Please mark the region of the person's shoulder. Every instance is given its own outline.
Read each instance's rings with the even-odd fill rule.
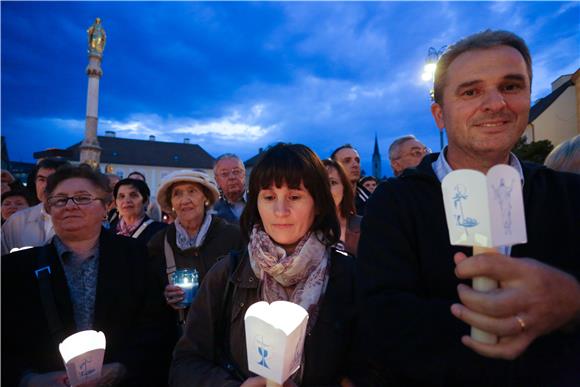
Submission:
[[[330,255],[331,261],[333,265],[338,265],[342,266],[346,268],[354,268],[355,260],[355,256],[343,250],[332,247],[330,249]]]
[[[166,225],[161,222],[154,222],[151,226],[155,223],[160,223],[164,225],[165,226],[159,227],[159,228],[153,235],[147,244],[148,247],[155,246],[162,246],[166,234],[171,228],[175,228],[174,224]]]
[[[216,263],[210,268],[208,272],[204,278],[204,281],[224,283],[229,277],[233,275],[236,270],[240,268],[240,263],[246,258],[247,254],[247,250],[237,251],[232,250],[229,253],[219,257]]]
[[[40,247],[27,248],[16,251],[2,256],[1,258],[2,272],[3,276],[25,269],[30,268],[36,264],[36,258],[39,254],[41,250],[49,247],[47,246],[38,246]]]
[[[240,229],[239,225],[232,223],[229,222],[218,216],[212,216],[212,221],[211,225],[215,230],[221,234],[222,233],[226,233],[230,234],[234,233],[238,234],[240,233]]]
[[[164,230],[168,225],[165,223],[157,221],[154,220],[153,222],[148,225],[148,228],[150,228],[153,235],[157,235],[157,234],[160,230]]]
[[[37,218],[41,215],[42,203],[35,206],[29,207],[18,211],[12,215],[7,220],[2,227],[4,229],[5,227],[9,228],[13,226],[11,225],[21,224]]]
[[[531,162],[523,161],[521,162],[524,175],[524,189],[527,181],[532,185],[541,185],[547,188],[569,190],[576,191],[580,189],[580,174],[577,174],[569,172],[563,172],[554,170],[543,165]]]
[[[109,246],[113,246],[117,249],[122,249],[127,250],[138,249],[141,245],[136,239],[129,237],[118,235],[107,230],[103,228],[101,231],[100,242],[102,246],[104,244]]]

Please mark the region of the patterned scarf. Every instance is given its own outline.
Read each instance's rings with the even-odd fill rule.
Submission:
[[[142,218],[141,218],[136,222],[132,225],[128,225],[123,218],[121,218],[117,225],[116,230],[117,235],[123,235],[121,236],[131,237],[135,230],[140,226],[143,221],[145,217],[144,215]]]
[[[300,305],[308,311],[309,315],[308,327],[310,331],[317,318],[320,299],[325,290],[328,279],[327,267],[328,263],[328,250],[313,233],[307,233],[298,244],[295,250],[291,255],[287,255],[284,249],[274,243],[266,232],[256,225],[253,229],[248,247],[251,266],[255,274],[262,282],[262,299],[270,303],[280,300],[289,301]],[[286,292],[291,289],[290,294]]]

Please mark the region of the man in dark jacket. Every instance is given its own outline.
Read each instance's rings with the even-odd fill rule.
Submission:
[[[355,203],[356,213],[361,216],[364,215],[366,204],[372,193],[366,189],[359,181],[360,177],[361,177],[360,158],[358,151],[350,144],[346,144],[339,147],[332,152],[330,158],[341,163],[345,170],[354,190],[355,198]]]
[[[408,169],[398,178],[390,179],[375,191],[363,221],[357,264],[363,290],[362,328],[370,365],[380,378],[377,384],[414,386],[495,385],[537,385],[564,386],[577,384],[580,379],[580,333],[578,325],[580,314],[580,247],[576,241],[580,223],[580,176],[555,172],[533,164],[521,163],[510,151],[526,127],[530,108],[531,58],[523,40],[509,32],[489,30],[466,38],[450,48],[439,61],[435,79],[435,100],[432,111],[438,127],[447,129],[450,144],[439,154],[427,155],[416,169]],[[509,164],[519,171],[522,180],[528,242],[511,248],[511,257],[501,254],[482,254],[468,258],[472,249],[450,245],[440,183],[451,170],[466,168],[486,172],[496,164]],[[471,288],[469,280],[477,276],[487,276],[499,281],[499,289],[489,293],[479,292]],[[470,325],[499,336],[498,344],[482,344],[468,336]]]

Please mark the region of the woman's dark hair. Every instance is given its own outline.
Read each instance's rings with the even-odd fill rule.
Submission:
[[[136,179],[126,178],[119,181],[115,186],[113,190],[113,199],[116,200],[118,192],[121,186],[130,186],[134,188],[139,191],[139,192],[143,198],[143,203],[148,202],[150,195],[150,190],[146,183],[143,181]]]
[[[248,240],[254,225],[262,223],[258,209],[258,196],[261,190],[270,188],[274,185],[279,188],[285,184],[292,189],[300,188],[301,182],[314,200],[315,217],[310,231],[322,233],[322,242],[328,246],[338,242],[340,235],[340,228],[331,191],[327,172],[319,157],[307,146],[300,144],[279,143],[264,151],[250,174],[248,200],[240,220],[241,232]]]
[[[6,199],[10,197],[15,197],[19,196],[24,198],[30,207],[31,206],[35,205],[32,203],[34,203],[30,198],[28,192],[22,189],[16,189],[3,193],[1,196],[1,203],[3,203],[5,199]]]
[[[326,168],[334,168],[337,172],[344,189],[343,190],[343,197],[341,202],[338,207],[340,211],[341,216],[347,218],[354,214],[355,212],[354,194],[352,186],[343,167],[340,162],[332,159],[326,159],[322,161]]]
[[[128,174],[128,178],[132,178],[129,176],[133,175],[137,175],[139,176],[144,180],[142,181],[146,182],[146,178],[144,174],[138,171],[134,171]],[[137,178],[136,180],[138,180]]]
[[[47,199],[59,184],[64,181],[73,178],[81,178],[90,181],[94,187],[103,191],[104,194],[103,201],[107,205],[111,200],[110,190],[108,178],[103,174],[92,169],[89,165],[83,164],[77,166],[63,166],[57,169],[56,172],[48,177],[45,191]]]

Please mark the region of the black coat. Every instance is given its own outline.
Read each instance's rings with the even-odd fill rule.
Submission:
[[[165,285],[168,283],[166,272],[166,263],[164,249],[164,240],[166,235],[174,255],[177,268],[194,268],[198,271],[200,283],[211,267],[217,262],[218,258],[232,251],[240,249],[242,244],[240,230],[238,225],[231,224],[218,217],[213,216],[212,220],[203,243],[199,248],[190,248],[182,251],[176,244],[176,229],[174,224],[169,225],[168,227],[158,232],[150,241],[147,246],[150,254],[153,258],[155,266]]]
[[[416,169],[407,169],[400,177],[390,179],[379,186],[368,203],[359,245],[357,266],[362,292],[361,325],[370,365],[387,380],[379,383],[406,386],[466,386],[524,385],[547,386],[565,385],[572,380],[580,381],[580,332],[571,333],[557,332],[538,338],[523,354],[513,361],[492,359],[481,356],[461,344],[461,336],[469,333],[469,326],[452,315],[449,307],[458,301],[457,286],[461,281],[455,276],[453,256],[458,250],[471,256],[471,248],[450,245],[440,183],[430,166],[438,155],[427,155]],[[539,165],[523,163],[524,178],[523,195],[528,243],[513,246],[511,256],[516,257],[530,257],[580,277],[580,246],[577,242],[580,228],[580,176],[555,172]]]
[[[104,363],[121,362],[127,367],[129,379],[125,385],[146,386],[160,386],[166,383],[167,369],[176,332],[172,317],[164,306],[161,284],[151,269],[144,246],[131,239],[110,234],[102,228],[99,241],[99,261],[93,329],[104,332],[107,344]],[[2,257],[2,385],[15,387],[25,371],[40,373],[64,370],[63,362],[58,347],[58,342],[76,332],[71,301],[64,271],[57,254],[56,247],[52,243],[45,246],[21,251]],[[65,331],[55,340],[49,333],[47,320],[41,301],[38,281],[33,272],[38,268],[37,257],[41,249],[46,250],[52,273],[50,279],[57,309]]]
[[[176,346],[169,383],[173,386],[239,386],[243,380],[251,375],[248,370],[244,318],[246,312],[250,305],[261,300],[259,292],[259,281],[252,271],[246,250],[238,259],[238,267],[234,270],[230,256],[226,257],[216,264],[208,274],[189,313],[184,334]],[[353,335],[355,322],[355,296],[354,263],[352,257],[334,251],[330,259],[329,279],[326,291],[321,300],[318,318],[311,332],[305,340],[302,386],[310,386],[337,385],[342,376],[351,376]],[[239,378],[226,370],[223,361],[225,357],[217,357],[216,351],[223,346],[223,336],[229,340],[231,362],[243,376]],[[225,285],[229,281],[233,287],[232,297],[225,311],[222,307]],[[230,326],[228,331],[219,339],[217,332],[222,315],[228,316]]]

